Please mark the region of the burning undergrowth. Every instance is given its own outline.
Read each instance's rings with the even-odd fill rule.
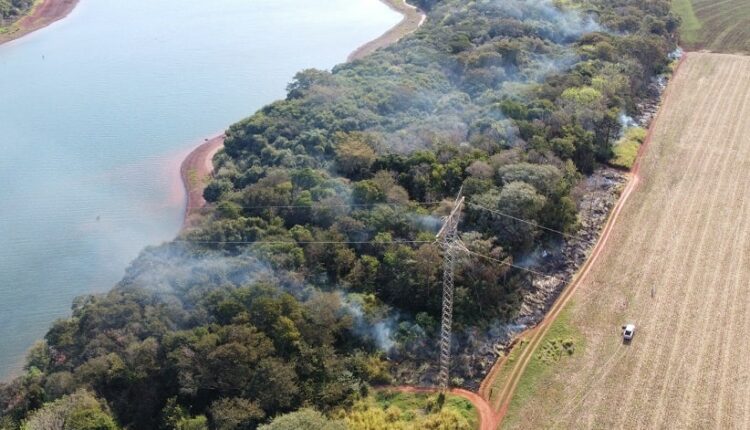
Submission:
[[[294,272],[276,268],[251,248],[228,250],[210,250],[189,241],[179,241],[147,249],[131,265],[125,277],[118,285],[119,290],[143,290],[155,293],[159,300],[169,306],[190,311],[206,306],[206,300],[216,291],[229,292],[236,291],[251,285],[263,285],[276,290],[278,294],[287,293],[303,303],[314,303],[322,297],[326,297],[326,302],[342,318],[351,333],[363,347],[381,351],[391,364],[393,373],[399,381],[429,385],[435,382],[438,349],[437,342],[440,321],[438,312],[409,313],[388,306],[373,293],[352,292],[351,286],[332,283],[330,279],[316,286],[306,277]],[[455,382],[471,384],[479,379],[487,364],[479,362],[473,357],[489,357],[497,354],[493,340],[509,338],[516,327],[498,322],[490,324],[470,325],[459,323],[454,332],[453,342]],[[416,225],[429,231],[432,236],[442,221],[438,216],[410,214],[408,218]],[[466,255],[458,264],[458,277],[481,276],[471,271],[477,265]],[[465,239],[473,250],[488,247],[475,234],[467,234]],[[197,322],[209,323],[212,319],[194,318],[181,322],[182,328],[188,328]],[[435,276],[442,270],[440,253],[435,253]],[[440,285],[435,284],[434,294],[439,305]],[[459,286],[459,294],[467,294],[468,290]]]
[[[216,175],[206,187],[207,214],[175,242],[146,250],[129,269],[123,281],[111,293],[76,300],[71,318],[57,322],[30,356],[28,374],[0,390],[0,411],[19,424],[34,406],[91,386],[111,407],[120,423],[127,428],[157,428],[167,419],[213,423],[217,416],[239,416],[250,429],[280,414],[310,406],[326,412],[348,407],[372,385],[399,381],[422,385],[435,381],[442,302],[443,254],[434,233],[461,189],[467,201],[459,232],[466,250],[455,263],[452,383],[474,388],[516,332],[536,322],[587,254],[624,178],[599,167],[612,161],[613,143],[639,110],[653,111],[651,87],[655,77],[668,70],[677,22],[671,15],[668,0],[637,1],[581,0],[555,2],[540,0],[416,0],[430,12],[424,26],[400,42],[363,59],[336,67],[333,71],[305,70],[290,84],[287,98],[269,105],[227,130],[224,150],[215,157]],[[561,244],[557,231],[576,237]],[[612,32],[602,31],[590,15]]]
[[[650,49],[634,55],[632,34],[615,25],[613,33],[605,30],[592,17],[606,19],[608,29],[615,21],[606,6],[541,0],[436,1],[423,28],[399,43],[365,58],[326,71],[305,70],[290,85],[287,99],[273,104],[228,130],[225,151],[216,158],[218,173],[207,189],[206,199],[217,209],[201,227],[185,236],[195,242],[242,243],[279,240],[282,244],[250,246],[249,261],[264,262],[258,269],[279,279],[279,287],[300,297],[315,290],[335,295],[352,322],[352,333],[383,350],[402,379],[430,382],[436,355],[442,287],[442,252],[433,239],[447,205],[433,211],[432,202],[451,201],[461,188],[469,201],[461,234],[474,257],[464,259],[457,269],[455,350],[457,354],[455,374],[469,383],[476,381],[515,331],[534,321],[528,317],[538,290],[558,291],[565,280],[534,279],[524,268],[559,274],[569,264],[557,264],[569,250],[579,262],[581,248],[560,241],[553,231],[575,232],[593,227],[573,192],[582,177],[610,160],[613,142],[630,123],[635,100],[645,95],[644,83],[666,58],[668,44],[656,35]],[[505,263],[517,262],[513,271]]]
[[[124,278],[117,287],[121,289],[147,290],[154,293],[165,303],[191,310],[214,290],[235,290],[250,285],[259,284],[276,287],[279,293],[287,293],[302,302],[308,302],[321,294],[333,299],[339,314],[349,319],[352,334],[359,337],[363,343],[371,345],[388,355],[396,348],[400,326],[405,319],[401,314],[376,299],[374,295],[350,293],[341,289],[317,288],[293,272],[275,269],[250,249],[239,251],[208,251],[187,242],[176,242],[146,249],[131,265]]]
[[[422,207],[416,202],[449,201],[461,185],[470,201],[564,230],[583,219],[582,230],[589,241],[597,227],[585,208],[568,208],[551,216],[579,179],[576,170],[592,169],[594,157],[605,157],[606,151],[595,148],[634,123],[615,94],[624,91],[610,66],[598,80],[589,77],[592,56],[579,46],[583,36],[609,43],[610,37],[590,14],[545,0],[463,1],[443,1],[434,6],[423,29],[395,46],[329,72],[310,70],[297,75],[288,97],[229,129],[225,152],[218,157],[218,173],[205,195],[218,209],[207,223],[185,237],[187,241],[145,251],[120,286],[146,286],[163,296],[189,304],[213,288],[233,288],[264,281],[305,302],[319,294],[331,294],[356,337],[386,354],[400,380],[430,384],[435,372],[442,286],[442,253],[433,239],[447,208]],[[516,267],[557,274],[554,282],[504,265],[465,256],[457,271],[454,375],[473,385],[515,332],[534,322],[543,306],[539,291],[549,298],[564,284],[568,270],[580,262],[582,246],[562,242],[546,232],[469,206],[462,236],[470,249],[499,261],[514,262]],[[585,103],[596,102],[604,109],[610,97],[612,127],[600,136],[597,128],[611,120]],[[590,155],[581,155],[580,141],[590,139]],[[568,88],[568,92],[542,86],[549,80]],[[241,245],[257,241],[279,241],[275,244]],[[548,104],[550,99],[561,108],[557,112]],[[566,133],[553,138],[555,128]],[[579,219],[564,210],[580,212]]]

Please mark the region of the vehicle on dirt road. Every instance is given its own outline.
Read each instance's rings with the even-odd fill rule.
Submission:
[[[623,327],[623,338],[625,341],[629,341],[633,338],[635,331],[635,325],[633,324],[628,324],[624,326]]]

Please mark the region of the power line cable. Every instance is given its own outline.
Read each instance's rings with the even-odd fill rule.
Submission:
[[[313,209],[333,207],[372,207],[379,206],[406,207],[411,204],[420,205],[435,205],[443,203],[443,201],[428,201],[424,202],[394,203],[345,204],[324,204],[302,205],[269,205],[247,206],[234,206],[240,209],[294,209],[298,208],[303,209]],[[467,204],[503,217],[529,225],[570,238],[577,238],[578,235],[567,233],[529,220],[523,219],[495,209],[491,209],[477,203],[469,202]],[[205,206],[203,207],[190,207],[186,210],[215,210],[216,206]]]
[[[293,241],[295,240],[284,241],[213,241],[177,239],[171,242],[185,243],[206,244],[222,244],[241,245],[264,244],[371,244],[375,245],[386,244],[420,244],[435,243],[435,240],[425,241],[418,241],[414,240],[406,241]]]
[[[479,253],[472,251],[465,247],[464,246],[464,251],[470,254],[495,262],[502,264],[506,266],[531,273],[540,276],[553,279],[562,282],[560,278],[537,271],[513,264],[506,261],[501,260]]]
[[[577,238],[578,236],[563,232],[559,230],[544,226],[540,224],[531,221],[516,217],[512,215],[496,210],[485,207],[476,203],[469,202],[468,204],[486,211],[511,219],[548,231],[556,233],[566,237],[573,238]]]
[[[176,239],[172,242],[184,243],[226,245],[254,245],[294,244],[298,245],[313,244],[347,244],[370,245],[397,244],[420,244],[437,243],[433,240],[428,241],[312,241],[217,241]],[[345,207],[408,206],[408,203],[383,203],[355,204],[327,204],[305,205],[276,205],[254,206],[234,206],[243,209],[282,209],[305,208]],[[577,236],[527,220],[472,202],[468,202],[468,204],[485,211],[523,223],[570,238],[577,238]],[[525,271],[535,275],[553,279],[562,282],[562,280],[554,276],[530,269],[472,251],[463,246],[463,250],[469,254],[495,262],[519,270]],[[444,203],[440,201],[429,201],[427,202],[410,202],[411,204],[424,205],[434,205]],[[187,208],[188,210],[195,209],[216,209],[213,207],[204,207],[200,208]]]
[[[380,203],[358,204],[323,204],[301,205],[269,205],[247,206],[233,206],[240,209],[286,209],[305,208],[312,209],[316,208],[339,207],[371,207],[380,206],[403,207],[411,206],[409,204],[422,205],[436,205],[444,202],[439,201],[432,201],[428,202],[391,203]],[[187,210],[203,210],[201,209],[209,210],[216,209],[216,206],[206,206],[202,207],[188,207]]]
[[[171,242],[196,244],[239,245],[252,245],[256,244],[260,245],[289,244],[354,244],[368,245],[403,244],[424,244],[437,243],[433,240],[429,241],[418,241],[414,240],[406,241],[261,241],[213,241],[189,240],[179,239]],[[470,250],[464,246],[462,248],[466,253],[505,265],[506,266],[531,273],[540,276],[557,280],[562,282],[562,280],[554,276],[520,266],[479,253]]]
[[[233,206],[240,209],[313,209],[333,207],[373,207],[378,206],[407,207],[411,205],[433,205],[442,204],[444,201],[428,201],[424,202],[394,203],[342,204],[324,204],[302,205],[269,205],[247,206]],[[577,238],[577,235],[575,235],[542,225],[538,223],[514,216],[495,209],[491,209],[477,203],[469,202],[467,204],[494,214],[520,222],[548,231],[556,233],[569,238]],[[215,210],[216,206],[205,206],[203,207],[188,207],[187,210]]]

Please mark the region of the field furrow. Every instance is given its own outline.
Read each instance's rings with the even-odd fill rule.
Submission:
[[[683,45],[689,49],[705,49],[715,52],[742,53],[750,53],[750,0],[686,0],[680,10],[683,15],[683,21],[690,24],[683,28]],[[697,18],[698,23],[694,22]]]
[[[671,95],[664,105],[653,133],[652,145],[642,161],[641,183],[626,205],[604,252],[569,304],[570,322],[585,337],[585,350],[560,364],[534,388],[538,394],[510,411],[505,426],[523,428],[747,428],[750,423],[750,315],[750,200],[750,57],[692,52],[670,86]],[[626,321],[635,323],[639,329],[631,344],[622,343],[619,329]]]

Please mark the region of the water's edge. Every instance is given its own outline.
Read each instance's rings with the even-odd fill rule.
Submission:
[[[203,198],[203,191],[206,185],[208,177],[213,173],[212,160],[216,153],[222,149],[225,137],[224,132],[207,138],[187,155],[180,166],[180,174],[186,196],[183,223],[180,233],[191,227],[196,219],[200,217],[200,210],[207,204]],[[405,36],[417,30],[426,20],[426,14],[416,7],[409,4],[404,0],[379,0],[383,3],[403,16],[402,20],[380,36],[356,48],[347,58],[347,62],[355,61],[368,55],[377,50],[397,42]]]
[[[405,0],[379,0],[393,10],[403,16],[402,20],[377,38],[370,41],[362,45],[356,49],[348,56],[347,61],[351,62],[364,57],[379,49],[386,47],[396,42],[405,36],[417,30],[426,21],[426,14],[415,6],[411,5]]]
[[[296,72],[307,67],[327,69],[344,60],[354,47],[371,40],[400,21],[402,16],[372,0],[300,3],[300,14],[293,13],[299,0],[244,2],[240,0],[224,0],[218,12],[203,0],[193,0],[167,29],[160,18],[176,0],[157,4],[142,0],[127,4],[111,0],[80,3],[76,0],[39,0],[38,5],[76,1],[75,10],[41,31],[28,33],[0,46],[0,91],[14,101],[0,108],[0,127],[7,133],[0,168],[6,187],[0,193],[8,208],[0,213],[0,236],[8,242],[0,257],[0,376],[0,382],[19,375],[29,347],[46,333],[54,319],[69,317],[72,297],[108,292],[122,277],[124,269],[147,246],[170,241],[180,231],[186,207],[184,184],[177,173],[185,157],[206,130],[217,130],[284,96],[283,88]],[[275,27],[299,31],[276,46]],[[179,79],[170,78],[187,70],[196,71]],[[278,52],[297,53],[273,59]],[[247,85],[263,78],[263,85]],[[242,42],[257,38],[256,45]]]

